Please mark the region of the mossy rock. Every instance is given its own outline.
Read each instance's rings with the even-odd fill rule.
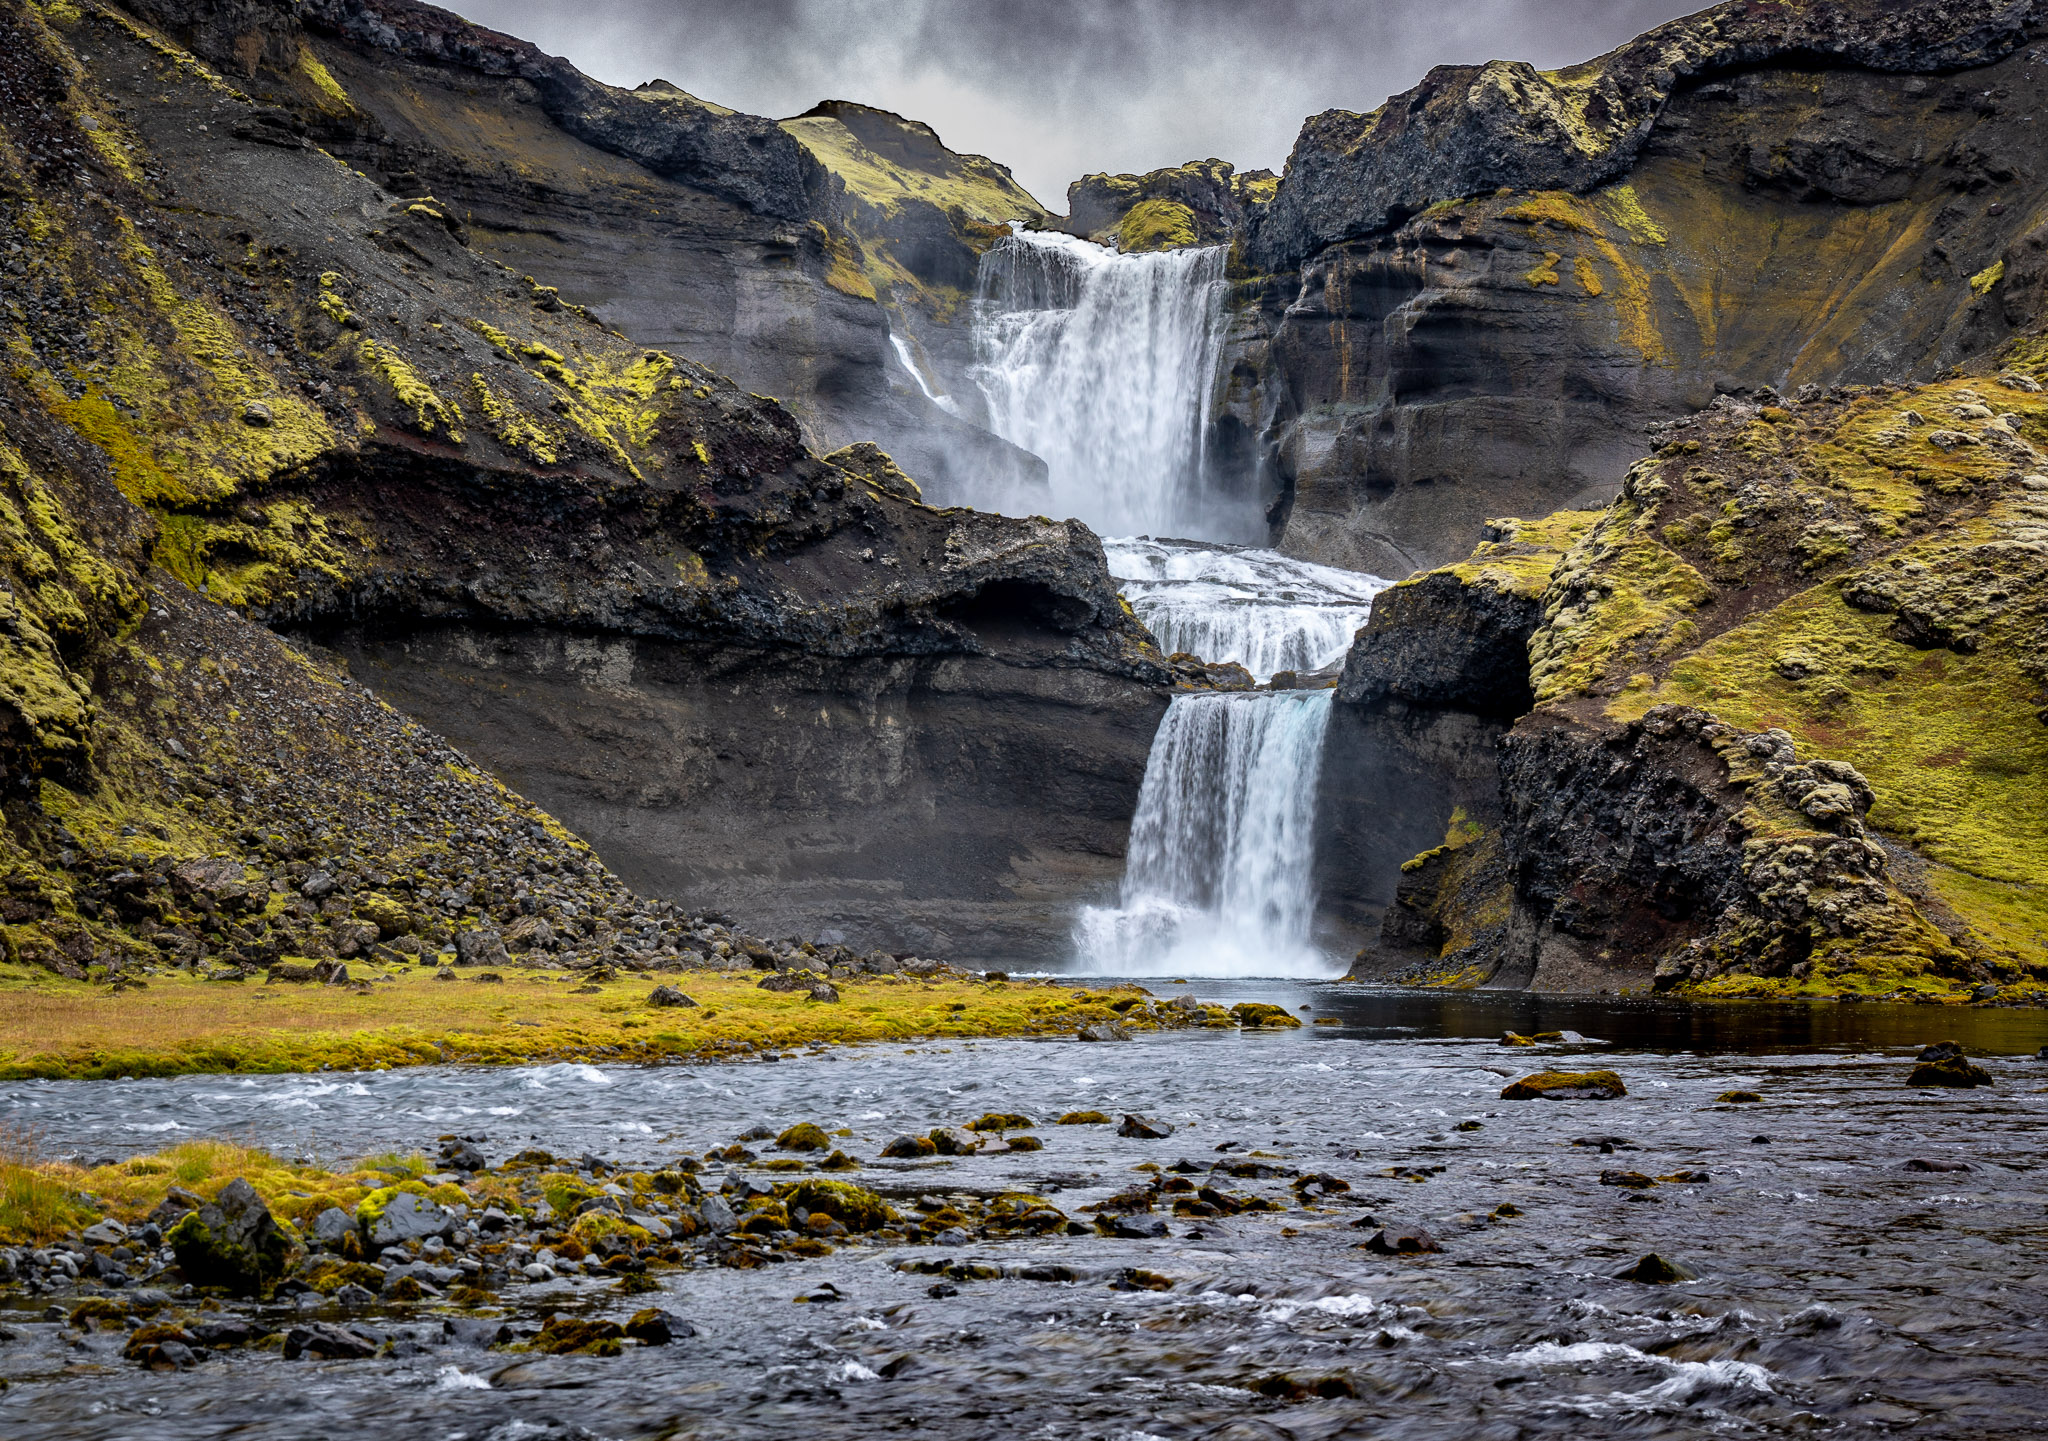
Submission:
[[[600,1248],[600,1243],[610,1240],[625,1242],[637,1247],[651,1244],[653,1237],[647,1230],[626,1220],[622,1216],[606,1210],[594,1210],[579,1217],[569,1229],[569,1235],[593,1250]]]
[[[1995,1085],[1994,1080],[1986,1070],[1958,1054],[1940,1060],[1920,1063],[1915,1067],[1905,1084],[1914,1087],[1965,1088]]]
[[[1056,1124],[1063,1125],[1107,1125],[1112,1123],[1112,1118],[1103,1112],[1090,1110],[1068,1112],[1059,1117]]]
[[[1614,1071],[1604,1069],[1584,1072],[1544,1071],[1518,1080],[1503,1088],[1500,1093],[1501,1099],[1613,1099],[1627,1095],[1623,1081]]]
[[[811,1179],[778,1190],[786,1207],[804,1209],[815,1215],[823,1213],[853,1232],[873,1231],[896,1220],[898,1215],[879,1194],[844,1181]]]
[[[599,1190],[575,1175],[564,1173],[551,1173],[541,1177],[539,1183],[543,1197],[557,1214],[569,1214],[584,1201],[600,1194]]]
[[[882,1147],[881,1154],[884,1158],[897,1159],[914,1159],[936,1155],[937,1146],[928,1137],[905,1134],[893,1138]]]
[[[1028,1117],[1020,1114],[990,1112],[967,1124],[967,1129],[979,1132],[999,1132],[1016,1129],[1031,1129],[1036,1124]]]
[[[412,916],[402,905],[388,895],[374,892],[358,898],[355,909],[359,916],[377,926],[381,939],[391,940],[409,933],[413,926]]]
[[[1718,1103],[1729,1104],[1748,1104],[1761,1102],[1763,1098],[1760,1094],[1746,1090],[1732,1090],[1719,1094],[1716,1099]]]
[[[1229,1013],[1239,1026],[1246,1029],[1275,1028],[1299,1028],[1302,1022],[1283,1007],[1264,1003],[1246,1002],[1232,1006]]]
[[[778,1149],[809,1152],[832,1150],[831,1137],[820,1126],[806,1122],[791,1126],[776,1137],[775,1144]]]
[[[557,1315],[549,1318],[532,1344],[534,1350],[553,1355],[617,1356],[622,1353],[626,1329],[616,1322],[574,1318]]]
[[[292,1248],[291,1238],[277,1223],[253,1186],[243,1177],[230,1181],[213,1201],[185,1214],[166,1236],[182,1272],[194,1285],[223,1288],[241,1294],[259,1294],[284,1276]]]

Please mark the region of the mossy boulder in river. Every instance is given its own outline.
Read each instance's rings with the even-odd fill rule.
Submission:
[[[1907,1080],[1907,1085],[1916,1087],[1968,1088],[1994,1085],[1993,1078],[1985,1069],[1969,1061],[1959,1053],[1940,1059],[1918,1063]]]
[[[1230,1014],[1244,1029],[1271,1028],[1298,1028],[1302,1023],[1282,1007],[1264,1003],[1241,1003],[1230,1007]]]
[[[1625,1084],[1615,1072],[1605,1069],[1578,1073],[1547,1071],[1530,1075],[1503,1088],[1500,1094],[1503,1099],[1613,1099],[1627,1095]]]
[[[277,1223],[249,1180],[238,1177],[225,1186],[214,1200],[186,1213],[166,1236],[186,1277],[195,1285],[224,1288],[244,1295],[265,1290],[283,1276],[292,1246],[291,1236]]]
[[[821,1179],[809,1179],[779,1190],[788,1209],[802,1208],[814,1215],[825,1214],[854,1232],[872,1231],[896,1219],[896,1213],[880,1195],[847,1182]]]

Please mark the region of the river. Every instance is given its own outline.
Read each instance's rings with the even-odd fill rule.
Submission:
[[[343,1076],[18,1084],[0,1088],[0,1117],[31,1121],[53,1148],[122,1155],[171,1124],[325,1156],[410,1147],[447,1130],[481,1137],[493,1160],[529,1144],[644,1165],[724,1144],[753,1124],[849,1126],[863,1182],[898,1200],[1031,1189],[1072,1214],[1164,1165],[1289,1209],[1169,1225],[1151,1240],[1061,1236],[907,1248],[849,1245],[826,1259],[755,1270],[662,1273],[660,1295],[624,1299],[583,1278],[508,1290],[509,1319],[662,1306],[697,1328],[697,1337],[608,1359],[504,1355],[461,1343],[429,1308],[396,1306],[363,1318],[403,1354],[379,1361],[325,1363],[238,1352],[179,1376],[145,1373],[118,1360],[119,1335],[66,1333],[18,1299],[0,1347],[0,1433],[18,1439],[411,1436],[455,1441],[875,1433],[1082,1438],[1687,1436],[1856,1430],[1977,1438],[2034,1436],[2048,1393],[2048,1274],[2048,1062],[2032,1058],[2048,1031],[2038,1012],[1877,1006],[1711,1006],[1381,993],[1354,987],[1242,982],[1198,987],[1204,999],[1257,996],[1336,1023],[1278,1032],[1165,1033],[1118,1044],[1010,1041],[811,1052],[772,1064],[662,1068],[419,1069]],[[1031,1115],[1046,1149],[908,1163],[872,1159],[888,1134],[969,1119],[992,1108]],[[1630,1089],[1616,1101],[1501,1101],[1503,1079],[1552,1063],[1613,1067]],[[1956,1032],[1998,1081],[1989,1091],[1920,1093],[1902,1086],[1912,1047]],[[1175,1127],[1164,1140],[1123,1139],[1111,1127],[1044,1124],[1074,1109],[1143,1113]],[[1441,1253],[1385,1257],[1360,1247],[1374,1233],[1418,1226],[1437,1237]],[[1616,1278],[1648,1251],[1687,1265],[1699,1279],[1665,1287]],[[1502,1028],[1565,1029],[1580,1039],[1529,1050],[1497,1043]],[[1300,1207],[1296,1174],[1336,1176],[1351,1190]],[[1617,1171],[1700,1177],[1639,1190],[1601,1183]],[[1762,1095],[1760,1104],[1717,1104],[1735,1088]]]

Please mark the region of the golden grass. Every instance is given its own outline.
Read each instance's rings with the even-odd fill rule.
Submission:
[[[629,1061],[721,1057],[804,1044],[1038,1034],[1114,1018],[1109,991],[1075,1001],[1067,987],[1051,984],[876,978],[837,982],[843,1000],[837,1004],[757,989],[758,973],[689,973],[679,977],[634,976],[603,984],[597,994],[573,994],[582,978],[507,969],[502,983],[437,980],[426,970],[355,968],[375,979],[367,992],[335,987],[202,982],[180,974],[152,978],[146,990],[119,993],[14,967],[0,967],[0,1079],[65,1078],[380,1068],[429,1063],[500,1064],[571,1058]],[[648,993],[664,980],[678,985],[700,1003],[699,1008],[657,1009],[647,1005]]]

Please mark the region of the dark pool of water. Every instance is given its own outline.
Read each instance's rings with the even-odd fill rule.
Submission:
[[[849,1247],[826,1259],[747,1272],[701,1269],[664,1276],[664,1297],[630,1299],[566,1280],[506,1293],[515,1318],[573,1309],[620,1315],[655,1300],[699,1327],[698,1339],[609,1359],[515,1357],[442,1343],[434,1313],[371,1316],[386,1333],[434,1342],[405,1360],[326,1364],[235,1354],[183,1375],[141,1373],[120,1361],[114,1335],[72,1343],[19,1311],[0,1350],[0,1435],[22,1438],[412,1437],[467,1441],[912,1434],[1057,1438],[1392,1437],[1516,1438],[1889,1433],[1964,1438],[2039,1436],[2048,1390],[2048,1063],[2025,1058],[2048,1038],[2036,1013],[1879,1007],[1818,1011],[1397,996],[1333,987],[1198,982],[1203,998],[1274,1000],[1346,1022],[1274,1034],[1178,1033],[1113,1044],[1014,1041],[844,1050],[770,1064],[676,1068],[423,1069],[359,1075],[0,1086],[0,1117],[30,1118],[56,1148],[110,1154],[209,1129],[326,1155],[417,1145],[446,1130],[489,1135],[494,1157],[531,1143],[643,1162],[706,1149],[756,1121],[850,1126],[864,1159],[890,1134],[998,1111],[1139,1110],[1177,1127],[1165,1141],[1124,1140],[1102,1127],[1042,1127],[1043,1152],[868,1165],[861,1180],[898,1196],[1033,1188],[1071,1212],[1141,1177],[1132,1166],[1267,1153],[1275,1166],[1342,1176],[1363,1205],[1296,1208],[1285,1176],[1225,1183],[1290,1201],[1288,1212],[1172,1226],[1164,1239],[1049,1238],[901,1249]],[[1502,1102],[1504,1075],[1597,1057],[1623,1074],[1631,1094],[1612,1102]],[[1908,1048],[1950,1035],[1987,1054],[1993,1089],[1932,1095],[1903,1087]],[[1363,1214],[1435,1231],[1443,1253],[1403,1260],[1359,1250]],[[1007,1271],[942,1297],[895,1263],[938,1258]],[[1700,1279],[1668,1288],[1616,1279],[1646,1250],[1687,1262]],[[1503,1050],[1492,1038],[1508,1028],[1574,1030],[1589,1042],[1536,1052]],[[1636,1191],[1600,1183],[1614,1169],[1711,1177]],[[1130,1266],[1171,1278],[1165,1292],[1114,1289]],[[1020,1269],[1067,1265],[1076,1281],[1023,1280]],[[1907,1170],[1909,1158],[1966,1162],[1968,1171]],[[792,1305],[830,1280],[845,1302]],[[1572,1141],[1602,1135],[1635,1144],[1607,1154]],[[1717,1104],[1733,1088],[1758,1091],[1762,1105]]]

